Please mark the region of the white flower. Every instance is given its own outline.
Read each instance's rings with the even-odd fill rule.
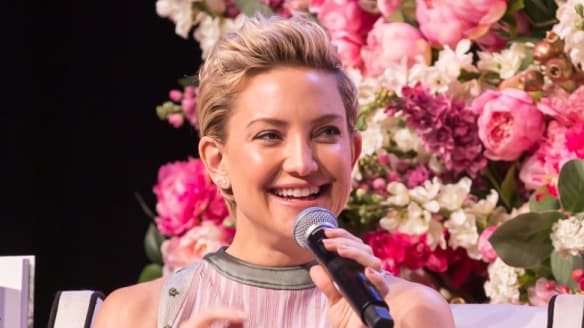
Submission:
[[[408,205],[407,210],[397,210],[393,209],[388,212],[386,216],[379,221],[380,226],[384,229],[391,232],[397,229],[398,230],[403,233],[415,235],[420,235],[428,232],[432,220],[431,215],[428,211],[424,210],[416,203],[413,202]]]
[[[455,184],[444,185],[441,190],[437,198],[441,208],[446,209],[450,211],[454,211],[461,208],[470,191],[472,181],[469,177],[464,177]]]
[[[400,232],[408,234],[419,235],[426,233],[428,231],[431,219],[431,213],[419,207],[419,205],[413,202],[409,204],[407,211],[407,218],[401,221],[398,228]]]
[[[576,65],[580,65],[581,68],[584,68],[584,30],[577,27],[577,22],[582,19],[575,9],[576,4],[584,5],[584,0],[569,0],[560,5],[556,13],[559,23],[553,27],[553,31],[557,33],[565,42],[564,50],[569,55],[572,62]]]
[[[420,145],[420,139],[411,129],[407,128],[400,128],[393,134],[392,139],[396,144],[397,147],[400,151],[405,152],[414,151],[418,149]]]
[[[156,10],[158,15],[162,17],[168,18],[175,23],[175,33],[186,39],[190,30],[195,23],[193,20],[193,16],[191,7],[194,0],[158,0],[156,3]]]
[[[425,209],[433,213],[439,212],[440,208],[440,204],[435,199],[439,192],[442,186],[438,178],[434,177],[430,182],[430,180],[426,180],[423,185],[418,186],[412,189],[409,193],[411,198],[415,201],[422,205]]]
[[[499,73],[500,77],[504,79],[511,77],[518,71],[524,58],[525,58],[527,51],[525,44],[514,42],[509,48],[504,50],[499,53],[479,52],[479,57],[478,68],[482,70],[486,70]]]
[[[565,256],[571,255],[575,256],[584,251],[584,220],[572,216],[567,219],[560,220],[555,223],[552,228],[551,238],[554,248],[560,255]]]
[[[518,275],[523,274],[525,270],[506,265],[499,257],[493,263],[489,265],[488,270],[489,280],[485,282],[484,288],[486,294],[490,299],[490,303],[519,303],[519,298],[520,294],[519,289],[520,285],[518,279]]]
[[[429,225],[427,237],[427,243],[433,251],[438,245],[442,249],[446,249],[447,246],[443,230],[444,230],[442,224],[435,220],[431,220]]]
[[[495,189],[491,189],[490,193],[486,199],[483,199],[473,204],[466,209],[466,211],[475,215],[480,216],[487,216],[491,214],[495,208],[498,201],[498,194]]]
[[[470,40],[464,39],[459,41],[454,52],[450,47],[446,46],[439,54],[438,59],[434,65],[437,68],[447,74],[448,77],[453,80],[458,78],[462,69],[463,69],[469,72],[475,72],[477,71],[476,67],[472,64],[473,59],[470,50],[472,44]]]
[[[202,18],[194,34],[195,39],[199,42],[202,52],[202,58],[206,59],[211,50],[217,42],[224,34],[236,31],[241,27],[245,19],[245,15],[241,14],[234,19],[218,17],[213,17],[206,15]]]
[[[361,131],[362,143],[361,157],[362,157],[374,154],[381,149],[384,143],[384,132],[380,125],[371,122],[365,131]]]
[[[390,182],[387,186],[387,190],[392,196],[388,197],[387,202],[389,204],[397,206],[404,206],[410,203],[410,199],[407,187],[402,183],[393,181],[395,182]]]
[[[457,210],[451,214],[448,220],[444,223],[444,227],[448,229],[450,236],[449,243],[452,248],[462,247],[466,249],[470,258],[477,259],[481,258],[477,245],[479,237],[476,225],[476,220],[475,216],[469,213],[466,213],[462,210]]]

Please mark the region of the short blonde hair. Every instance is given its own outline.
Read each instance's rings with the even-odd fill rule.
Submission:
[[[243,26],[238,32],[228,34],[218,41],[199,71],[199,89],[197,101],[197,116],[201,136],[209,136],[223,145],[228,137],[226,127],[230,111],[239,93],[244,88],[246,80],[258,74],[280,66],[296,66],[320,70],[334,74],[337,79],[337,84],[345,109],[349,131],[353,131],[357,118],[358,104],[356,87],[342,69],[342,64],[329,40],[326,31],[314,21],[305,16],[298,15],[287,19],[275,16],[268,18],[259,16],[247,19]],[[231,190],[221,189],[231,210],[236,209]]]

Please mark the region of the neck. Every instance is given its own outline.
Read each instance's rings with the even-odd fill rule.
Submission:
[[[292,238],[274,237],[276,238],[266,238],[265,236],[269,232],[259,232],[253,233],[242,226],[238,226],[233,241],[226,251],[230,255],[246,262],[258,265],[267,266],[276,266],[274,267],[301,265],[308,263],[314,259],[313,255],[309,252],[299,247]],[[264,234],[259,237],[258,234]]]

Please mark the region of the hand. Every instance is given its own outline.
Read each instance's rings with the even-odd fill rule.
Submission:
[[[180,328],[207,328],[212,324],[221,322],[225,322],[229,323],[228,327],[234,328],[239,327],[243,327],[243,323],[245,319],[245,314],[241,311],[233,308],[224,307],[212,309],[194,318],[184,322],[180,326]]]
[[[341,256],[355,261],[365,267],[365,275],[383,298],[388,294],[389,289],[381,272],[381,261],[373,255],[371,247],[355,236],[343,229],[328,229],[324,232],[327,238],[322,241],[327,250],[335,252]],[[365,327],[361,320],[360,315],[356,313],[346,299],[345,300],[335,287],[325,267],[318,265],[314,265],[310,270],[310,275],[315,284],[325,295],[328,299],[329,305],[329,310],[328,315],[333,327]]]

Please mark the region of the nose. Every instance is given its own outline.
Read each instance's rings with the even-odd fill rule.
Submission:
[[[283,170],[292,175],[302,176],[306,176],[317,171],[318,169],[318,164],[315,158],[311,144],[301,138],[298,138],[292,141],[291,140],[285,150],[285,159],[283,167]]]

